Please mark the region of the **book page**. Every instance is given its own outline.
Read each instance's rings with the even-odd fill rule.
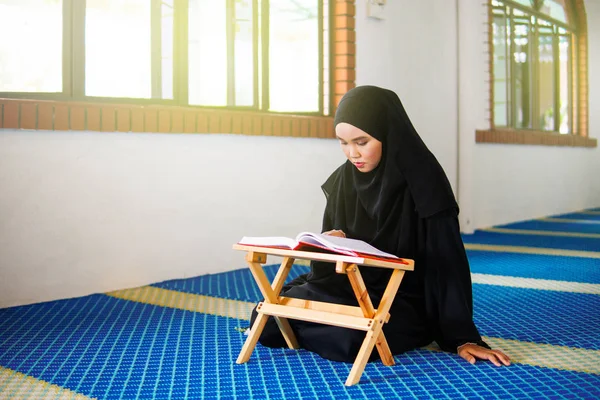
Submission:
[[[296,241],[294,239],[286,237],[248,237],[244,236],[237,244],[243,245],[247,245],[267,247],[280,247],[292,249],[297,245]]]
[[[315,243],[320,244],[333,249],[340,250],[352,251],[356,253],[386,258],[391,258],[398,259],[399,257],[393,254],[387,253],[382,251],[363,241],[359,240],[334,236],[320,234],[309,232],[301,232],[296,238],[297,242]]]

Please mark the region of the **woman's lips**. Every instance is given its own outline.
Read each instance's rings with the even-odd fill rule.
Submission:
[[[365,164],[364,162],[355,162],[354,165],[358,168],[363,168]]]

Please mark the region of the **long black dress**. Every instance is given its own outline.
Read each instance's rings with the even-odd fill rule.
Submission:
[[[375,171],[361,173],[348,161],[338,168],[322,186],[327,202],[321,231],[340,229],[349,237],[366,241],[384,251],[415,260],[415,270],[406,273],[390,310],[390,321],[383,327],[392,354],[398,354],[436,341],[443,350],[455,352],[458,346],[469,342],[488,347],[482,340],[472,320],[472,295],[470,271],[458,224],[458,207],[445,173],[415,131],[398,98],[392,91],[371,86],[363,86],[350,90],[339,103],[334,123],[346,122],[361,129],[383,143],[382,158]],[[289,319],[301,347],[333,361],[353,362],[366,334],[362,331]],[[346,275],[336,274],[334,263],[313,262],[309,273],[296,278],[282,289],[282,296],[357,306],[357,301]],[[391,273],[387,268],[359,267],[373,303],[377,308]],[[273,318],[269,318],[259,341],[268,347],[282,347],[286,344]],[[371,359],[378,358],[378,351],[372,351]],[[250,323],[257,317],[255,309]]]

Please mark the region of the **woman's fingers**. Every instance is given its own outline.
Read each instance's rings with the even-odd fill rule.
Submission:
[[[497,350],[494,351],[497,353],[498,357],[503,364],[507,366],[508,366],[511,364],[509,356],[508,356],[502,352]]]
[[[327,232],[323,232],[324,235],[336,236],[341,237],[346,237],[345,233],[341,230],[334,230],[336,229],[328,231]]]
[[[467,361],[472,364],[476,363],[476,359],[488,360],[497,366],[503,366],[501,365],[510,366],[510,359],[507,355],[502,352],[498,350],[490,350],[481,346],[473,345],[462,346],[458,354]]]
[[[475,364],[476,360],[477,359],[468,353],[467,353],[462,357],[471,364]]]
[[[464,359],[471,364],[475,364],[476,360],[476,359],[468,349],[464,349],[464,348],[459,351],[459,355]]]
[[[494,353],[490,353],[488,354],[487,355],[487,359],[492,362],[495,366],[499,366],[498,367],[502,365],[499,361],[497,357]]]

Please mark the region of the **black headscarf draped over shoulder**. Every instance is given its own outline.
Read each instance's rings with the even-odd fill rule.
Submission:
[[[370,172],[362,173],[349,161],[340,166],[322,186],[327,198],[322,230],[341,229],[350,237],[363,240],[384,251],[415,260],[415,269],[404,277],[390,310],[391,318],[384,328],[390,349],[396,354],[425,345],[435,340],[443,350],[455,351],[459,345],[469,342],[488,347],[482,340],[472,320],[472,296],[469,266],[459,230],[457,217],[458,207],[446,175],[438,162],[417,134],[396,94],[388,90],[372,86],[362,86],[351,90],[342,98],[335,116],[335,125],[347,122],[382,142],[382,157],[377,167]],[[310,273],[297,277],[282,289],[282,296],[358,306],[354,291],[345,275],[336,273],[334,263],[312,261]],[[364,333],[348,329],[295,321],[290,321],[302,346],[332,360],[353,362],[364,340]],[[374,306],[378,307],[391,273],[390,269],[358,266]],[[286,344],[276,324],[270,321],[272,336],[261,336],[261,343],[282,346]]]
[[[359,86],[347,92],[339,104],[335,115],[334,126],[344,122],[357,127],[382,142],[382,158],[377,168],[367,173],[360,172],[349,160],[337,169],[322,186],[327,198],[326,216],[332,229],[343,229],[353,237],[359,238],[394,253],[409,249],[398,248],[402,226],[415,218],[427,218],[439,212],[452,208],[459,209],[446,175],[439,163],[423,142],[413,126],[398,96],[392,91],[374,86]]]

